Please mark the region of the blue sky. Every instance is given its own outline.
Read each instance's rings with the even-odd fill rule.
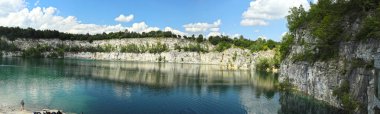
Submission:
[[[131,27],[135,23],[139,23],[144,22],[147,26],[162,29],[168,27],[189,34],[202,34],[206,35],[213,31],[221,34],[233,36],[237,34],[241,34],[250,39],[255,39],[261,36],[278,41],[280,41],[282,34],[287,31],[286,25],[286,21],[283,17],[283,12],[288,12],[283,8],[276,9],[283,4],[291,4],[287,6],[295,6],[302,4],[308,3],[308,1],[298,0],[283,0],[279,3],[275,0],[215,0],[25,0],[9,0],[10,4],[18,4],[23,3],[25,8],[30,11],[25,13],[28,17],[24,19],[19,19],[23,22],[12,22],[16,19],[8,19],[9,23],[0,25],[31,27],[39,29],[52,29],[56,28],[65,32],[78,32],[80,30],[71,30],[72,26],[62,27],[56,27],[49,23],[39,22],[33,18],[41,16],[39,20],[45,20],[50,21],[55,19],[46,18],[55,16],[63,19],[56,21],[61,21],[65,19],[70,20],[69,16],[75,17],[73,26],[76,24],[94,24],[93,26],[100,28],[104,26],[112,26],[104,30],[106,31],[118,25],[119,29]],[[207,24],[217,29],[213,30],[209,29],[202,31],[195,32],[186,30],[184,25],[192,24],[196,27],[202,27],[195,24]],[[114,19],[122,14],[126,16],[133,15],[133,19],[127,22],[119,22]],[[266,21],[262,25],[253,23],[242,24],[243,19],[253,20],[262,22]],[[41,8],[42,16],[32,12],[39,7]],[[20,13],[23,8],[22,6],[15,7],[20,9],[12,12],[16,13]],[[11,18],[10,14],[4,13],[3,19]],[[54,9],[51,15],[48,10],[43,10],[50,7]],[[271,16],[260,17],[262,13]],[[220,19],[221,24],[214,24]],[[84,29],[90,25],[82,28],[77,26],[74,27]],[[257,8],[259,10],[269,8],[262,11],[256,11]],[[19,1],[21,3],[11,3],[15,1]],[[0,11],[0,21],[2,15]],[[247,11],[247,15],[242,14]],[[30,16],[32,14],[37,16]]]

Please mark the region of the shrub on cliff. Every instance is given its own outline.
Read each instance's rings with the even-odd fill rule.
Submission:
[[[125,46],[122,46],[120,51],[124,53],[140,53],[143,51],[140,51],[139,47],[135,44],[129,44]]]
[[[257,61],[256,66],[256,70],[265,71],[269,69],[270,70],[275,67],[275,60],[272,58],[259,58]]]
[[[354,99],[350,96],[350,84],[348,80],[344,80],[340,85],[340,86],[334,89],[333,94],[335,96],[340,100],[344,109],[349,110],[355,110],[359,105],[359,103]]]
[[[160,43],[162,42],[157,42],[157,44],[156,45],[152,45],[152,46],[148,48],[148,52],[151,53],[160,53],[164,52],[169,51],[169,49],[167,45],[165,44]]]
[[[369,16],[365,18],[363,26],[356,38],[358,39],[362,39],[375,38],[380,39],[380,4],[376,10],[375,10],[374,14]]]
[[[219,52],[223,52],[223,51],[228,49],[231,48],[231,44],[225,42],[221,42],[223,43],[219,43],[216,47],[215,50]]]
[[[1,39],[0,40],[0,51],[20,51],[20,50],[15,44],[11,43],[9,43]]]
[[[320,60],[324,61],[330,59],[338,57],[338,51],[339,43],[343,41],[352,40],[360,40],[368,38],[375,38],[380,37],[380,13],[378,13],[380,10],[375,8],[379,8],[379,1],[375,0],[319,0],[317,4],[311,4],[311,8],[307,11],[301,6],[297,8],[292,8],[290,11],[290,15],[287,16],[288,26],[291,35],[297,34],[298,30],[308,30],[316,42],[311,50],[316,50],[309,56],[303,56],[306,57],[312,57],[316,60]],[[355,26],[351,23],[357,22],[355,21],[360,20],[359,24],[363,23],[363,26],[358,28],[359,30],[350,31],[351,26]],[[300,43],[301,46],[311,42],[304,43]],[[359,31],[359,34],[353,33],[355,31]],[[285,50],[283,55],[287,55]],[[303,40],[301,36],[299,40]]]
[[[281,43],[280,50],[279,50],[281,54],[280,55],[280,60],[286,59],[285,58],[290,52],[292,44],[293,46],[294,39],[294,35],[290,34],[291,33],[286,33],[283,37]]]
[[[202,47],[199,43],[195,44],[190,44],[184,47],[181,48],[186,52],[208,52],[208,50],[207,49]]]

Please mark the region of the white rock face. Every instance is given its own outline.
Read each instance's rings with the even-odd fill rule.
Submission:
[[[350,97],[354,100],[360,102],[364,107],[368,107],[368,113],[372,112],[375,103],[374,94],[375,85],[369,81],[373,81],[375,76],[375,69],[372,67],[360,66],[360,64],[369,64],[373,63],[373,57],[380,49],[380,40],[376,40],[372,39],[354,42],[341,42],[339,46],[339,56],[338,58],[326,61],[319,61],[312,63],[301,61],[294,62],[291,58],[295,55],[303,52],[306,50],[304,46],[300,45],[297,39],[303,38],[307,43],[311,43],[315,42],[307,32],[303,31],[298,31],[295,40],[296,44],[292,46],[290,53],[285,60],[281,62],[280,71],[279,82],[284,82],[287,78],[299,90],[308,94],[316,98],[317,99],[325,101],[330,104],[337,107],[342,107],[342,103],[333,94],[334,89],[338,88],[344,80],[348,80],[350,87]],[[356,110],[357,113],[367,113],[367,110]]]
[[[22,39],[17,39],[13,42],[3,38],[3,40],[6,40],[10,43],[14,43],[18,47],[23,50],[40,45],[46,45],[54,47],[64,44],[64,45],[72,47],[76,46],[87,47],[93,47],[105,45],[111,45],[116,48],[114,52],[65,52],[64,58],[92,59],[101,60],[111,60],[134,61],[161,62],[189,63],[204,64],[212,64],[221,65],[227,69],[253,69],[258,58],[274,58],[274,51],[270,50],[266,51],[262,51],[257,53],[251,53],[250,50],[237,48],[231,48],[226,50],[222,52],[213,51],[215,46],[205,42],[200,44],[203,48],[210,50],[211,51],[207,53],[189,52],[179,51],[174,49],[176,44],[182,47],[190,45],[195,45],[198,43],[187,40],[175,38],[133,38],[123,39],[101,40],[96,40],[91,43],[86,41],[63,41],[56,39],[40,39],[36,40]],[[156,44],[159,43],[167,45],[170,51],[166,52],[158,53],[123,53],[119,51],[121,47],[129,44],[144,45],[154,45]],[[9,56],[7,57],[17,56],[21,56],[22,53],[18,52],[4,52],[3,56]]]

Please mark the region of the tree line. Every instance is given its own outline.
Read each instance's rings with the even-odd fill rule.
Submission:
[[[89,41],[98,40],[110,39],[131,38],[137,38],[158,37],[167,37],[180,38],[183,36],[177,35],[169,31],[158,31],[144,32],[140,33],[128,31],[129,30],[117,32],[105,33],[91,35],[87,33],[88,34],[75,34],[60,32],[56,30],[38,30],[31,28],[26,28],[26,29],[18,27],[6,27],[0,26],[0,35],[5,37],[11,40],[13,40],[17,38],[38,39],[50,39],[71,40],[85,40]]]
[[[185,36],[177,35],[169,31],[155,31],[138,33],[136,32],[132,32],[127,30],[118,32],[105,33],[90,35],[92,34],[75,34],[60,32],[56,30],[38,30],[31,28],[10,27],[6,27],[0,26],[0,35],[5,37],[12,41],[17,38],[36,39],[49,39],[72,40],[82,40],[91,42],[95,40],[115,39],[130,38],[149,38],[153,37],[172,38],[182,38],[188,40],[194,41],[198,43],[209,42],[213,45],[217,46],[217,51],[223,51],[229,48],[233,45],[240,48],[250,49],[253,52],[264,50],[272,49],[279,45],[279,43],[272,40],[266,40],[262,38],[258,38],[257,40],[250,40],[241,36],[233,38],[229,36],[211,36],[207,39],[201,34],[197,36],[193,35],[189,36]]]

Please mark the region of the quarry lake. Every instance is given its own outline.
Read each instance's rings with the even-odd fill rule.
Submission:
[[[189,113],[216,114],[227,113],[231,114],[248,113],[264,114],[283,113],[331,113],[335,114],[343,112],[299,93],[285,92],[276,91],[277,79],[276,74],[243,70],[223,70],[217,65],[178,64],[172,63],[125,62],[115,61],[78,60],[70,59],[33,59],[11,58],[0,58],[0,112],[6,108],[12,108],[19,110],[21,100],[25,100],[25,109],[31,111],[38,111],[45,108],[52,109],[59,109],[65,112],[90,114],[137,113]]]

